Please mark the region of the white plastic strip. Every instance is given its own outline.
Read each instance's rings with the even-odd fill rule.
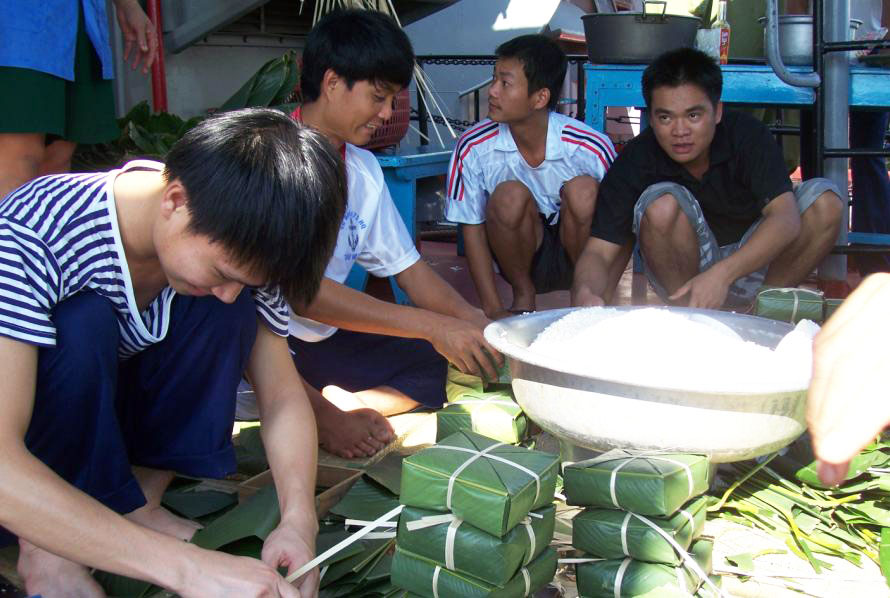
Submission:
[[[441,571],[441,567],[437,565],[435,568],[432,580],[432,590],[434,598],[439,598],[438,589],[438,584],[439,576]]]
[[[325,574],[329,568],[329,566],[324,566],[320,571],[319,578],[319,582],[323,579]]]
[[[531,582],[529,572],[524,566],[521,571],[525,585],[525,589],[524,596],[525,597],[529,596],[531,589]]]
[[[449,526],[446,533],[445,554],[446,567],[450,570],[455,570],[454,557],[454,550],[456,538],[456,534],[458,529],[462,523],[462,520],[456,518]]]
[[[453,487],[456,480],[462,471],[471,465],[474,461],[487,455],[488,452],[504,445],[504,443],[498,443],[493,445],[492,445],[481,451],[473,451],[476,453],[467,460],[453,472],[449,479],[448,483],[446,499],[446,507],[448,510],[452,510],[452,501]]]
[[[452,514],[446,514],[429,516],[425,516],[417,520],[406,523],[406,529],[409,531],[414,531],[445,524],[449,524],[457,518]]]
[[[524,559],[523,566],[527,566],[532,559],[536,549],[536,537],[530,519],[527,517],[520,522],[525,528],[529,537],[529,548]]]
[[[628,567],[633,560],[629,558],[625,558],[619,567],[616,575],[614,587],[614,598],[621,598],[621,588],[623,580],[624,575]]]
[[[356,526],[365,526],[374,523],[370,521],[351,519],[347,519],[343,522],[345,527]],[[388,522],[388,523],[378,526],[379,527],[397,527],[398,522]]]
[[[687,520],[693,533],[695,529],[695,523],[694,516],[686,510],[679,510],[679,514],[683,515]]]
[[[613,505],[617,508],[623,508],[618,504],[616,489],[617,474],[624,466],[637,459],[647,459],[658,460],[668,462],[683,468],[687,474],[688,486],[688,494],[691,496],[694,492],[694,483],[692,471],[689,465],[673,459],[654,455],[633,455],[625,458],[626,459],[611,471],[610,482],[610,494]]]
[[[374,539],[391,539],[396,537],[398,534],[394,531],[390,531],[386,532],[372,532],[367,534],[364,538],[369,540]]]
[[[687,586],[686,570],[682,567],[674,568],[677,579],[678,586],[684,594],[691,594]]]
[[[403,509],[405,505],[400,505],[351,535],[305,564],[296,571],[285,578],[288,583],[292,583],[330,557],[367,535],[373,530],[379,527],[391,527],[391,519],[399,514]]]
[[[627,536],[628,524],[632,515],[630,512],[627,512],[622,522],[621,527],[621,536],[620,534],[623,555],[627,557],[631,556],[629,552],[627,541]]]
[[[474,456],[466,462],[453,473],[449,480],[448,492],[446,498],[446,507],[451,510],[451,495],[454,482],[458,473],[466,467],[472,462],[481,457],[500,462],[515,468],[523,472],[532,477],[536,485],[536,493],[534,501],[536,503],[540,495],[540,478],[537,473],[523,466],[496,455],[487,454],[487,452],[496,448],[503,446],[510,446],[503,443],[498,443],[480,451],[465,448],[445,445],[432,445],[429,449],[439,449],[470,453]]]
[[[683,561],[683,565],[695,573],[706,584],[712,587],[721,598],[729,598],[726,594],[710,580],[709,576],[705,573],[695,560],[668,534],[658,526],[647,518],[641,515],[633,513],[632,515],[640,520],[661,535],[674,549]]]
[[[528,515],[530,517],[539,519],[543,519],[545,517],[542,514],[533,512],[529,512]]]
[[[558,564],[580,564],[592,562],[598,562],[606,560],[602,558],[563,558],[557,560]]]

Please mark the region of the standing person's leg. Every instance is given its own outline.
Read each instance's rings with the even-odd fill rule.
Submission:
[[[145,505],[145,499],[131,471],[115,408],[118,367],[118,322],[112,303],[93,293],[83,292],[58,304],[51,315],[57,331],[57,347],[39,351],[34,407],[25,442],[29,450],[62,478],[118,513],[126,513]],[[17,568],[30,595],[51,596],[104,596],[85,567],[47,552],[24,540],[20,540],[21,550]]]
[[[235,456],[231,441],[236,392],[256,338],[257,318],[252,295],[245,289],[231,305],[212,297],[189,297],[177,295],[171,307],[169,328],[165,339],[122,364],[118,387],[118,412],[136,477],[143,486],[147,502],[143,508],[130,514],[129,518],[148,527],[185,539],[189,539],[197,527],[193,523],[174,516],[160,506],[161,497],[174,472],[196,477],[220,478],[235,471]]]
[[[489,198],[486,208],[486,234],[494,255],[503,275],[511,285],[513,292],[511,311],[533,311],[535,307],[535,297],[536,291],[531,273],[533,257],[543,238],[543,231],[536,202],[530,190],[519,181],[506,181],[497,186]]]
[[[890,177],[888,177],[886,160],[882,157],[853,157],[851,161],[852,185],[852,207],[851,230],[856,232],[890,234]],[[852,148],[861,149],[883,149],[890,112],[866,111],[853,111],[850,115],[850,143]],[[878,271],[890,271],[890,261],[886,255],[855,255],[855,261],[862,276]]]
[[[720,258],[719,247],[705,221],[698,203],[685,188],[674,183],[658,183],[646,189],[636,203],[633,228],[638,240],[647,276],[661,298],[665,300],[684,284],[703,270],[702,264],[711,264]]]

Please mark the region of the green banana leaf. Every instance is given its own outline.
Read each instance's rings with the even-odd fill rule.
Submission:
[[[398,497],[394,495],[384,488],[362,476],[345,494],[338,504],[334,505],[330,512],[341,517],[368,521],[372,521],[385,514],[399,505]]]
[[[203,548],[214,550],[241,539],[253,536],[263,540],[276,528],[280,521],[280,515],[277,494],[273,484],[263,488],[244,502],[215,520],[203,529],[198,531],[192,539],[193,543]]]
[[[469,431],[461,431],[444,439],[437,444],[404,459],[403,464],[400,501],[405,505],[441,512],[447,511],[450,491],[450,510],[458,517],[483,531],[501,538],[528,515],[528,511],[549,505],[553,499],[559,463],[558,456],[500,443]],[[489,456],[479,456],[484,449]],[[458,470],[458,475],[452,480],[453,474]]]
[[[435,562],[405,550],[398,546],[393,561],[391,578],[393,584],[421,596],[436,595],[440,598],[508,598],[532,595],[552,581],[555,574],[557,562],[556,553],[551,549],[547,549],[502,587],[494,586],[476,578],[442,568]]]
[[[109,598],[142,598],[148,595],[150,591],[159,589],[149,582],[142,581],[102,571],[94,571],[93,576]]]
[[[709,461],[706,456],[670,453],[648,455],[615,449],[596,458],[568,465],[563,470],[567,503],[573,505],[623,509],[644,515],[664,517],[673,515],[683,504],[707,491],[709,486]],[[613,470],[618,470],[615,474],[615,494],[618,504],[613,503],[611,486]]]
[[[192,487],[169,490],[163,494],[162,502],[164,506],[189,519],[197,519],[217,512],[237,504],[238,500],[237,493],[214,490],[204,490],[196,491],[194,487],[200,485],[195,483]]]
[[[890,527],[885,527],[881,529],[879,552],[879,562],[881,570],[890,587]]]
[[[262,65],[258,71],[252,76],[227,100],[220,107],[221,112],[248,107],[269,106],[283,103],[295,88],[299,75],[298,63],[294,52],[288,52],[280,57],[271,60]]]
[[[523,524],[514,528],[502,538],[495,537],[465,523],[460,523],[453,535],[454,570],[496,586],[502,586],[515,576],[522,566],[532,561],[548,547],[553,536],[556,508],[551,505],[532,512],[527,521],[528,525]],[[435,512],[408,507],[401,512],[397,539],[398,545],[405,550],[433,561],[442,566],[446,566],[446,550],[451,522],[446,522],[430,527],[409,531],[408,524],[426,517],[439,515]]]
[[[592,555],[608,559],[630,557],[639,560],[676,566],[681,564],[682,560],[668,541],[640,519],[625,511],[610,509],[595,508],[586,510],[573,519],[572,545]],[[705,522],[707,497],[700,497],[691,501],[670,518],[659,518],[653,517],[649,520],[667,533],[685,550],[689,548],[695,538],[700,534]]]

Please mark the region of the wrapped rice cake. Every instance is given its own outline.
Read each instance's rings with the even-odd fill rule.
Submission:
[[[404,505],[440,512],[450,512],[472,526],[500,538],[521,522],[531,511],[552,504],[559,464],[558,456],[501,443],[469,431],[461,431],[444,439],[437,444],[403,459],[400,500]]]
[[[397,539],[397,544],[407,551],[430,560],[447,569],[470,575],[492,585],[503,586],[548,547],[553,537],[555,518],[555,507],[551,505],[529,513],[529,516],[502,538],[497,538],[451,516],[409,507],[405,508],[400,516]]]
[[[668,565],[651,563],[626,558],[618,560],[604,560],[579,564],[576,569],[579,598],[674,598],[687,598],[698,591],[704,580],[689,568],[684,566],[674,567]],[[693,544],[690,554],[704,573],[709,574],[711,570],[712,541],[700,541]]]
[[[592,555],[608,559],[631,557],[638,560],[677,566],[681,563],[681,558],[671,544],[660,534],[638,516],[630,512],[612,509],[590,508],[576,516],[572,521],[572,545]],[[700,534],[705,522],[707,497],[694,499],[669,518],[647,517],[648,521],[656,525],[686,551],[694,540]]]
[[[548,548],[527,566],[523,568],[503,586],[495,586],[468,575],[447,570],[435,562],[397,546],[391,569],[391,581],[393,585],[422,596],[436,596],[440,598],[517,598],[531,595],[548,584],[554,578],[557,564],[557,556],[554,550]]]
[[[674,453],[656,454],[637,454],[619,449],[615,449],[598,457],[566,466],[563,472],[567,504],[574,505],[621,509],[648,516],[671,517],[689,500],[706,492],[709,486],[709,460],[706,456]]]

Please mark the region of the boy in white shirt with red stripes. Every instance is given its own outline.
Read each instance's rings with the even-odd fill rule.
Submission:
[[[574,264],[588,237],[599,185],[616,154],[611,141],[582,122],[554,111],[567,69],[567,57],[555,42],[541,35],[523,35],[500,45],[496,51],[498,57],[489,94],[488,118],[464,134],[456,146],[449,169],[446,217],[461,225],[470,270],[485,314],[492,319],[535,309],[535,294],[570,288]],[[492,257],[513,289],[512,307],[505,309],[496,290]]]

